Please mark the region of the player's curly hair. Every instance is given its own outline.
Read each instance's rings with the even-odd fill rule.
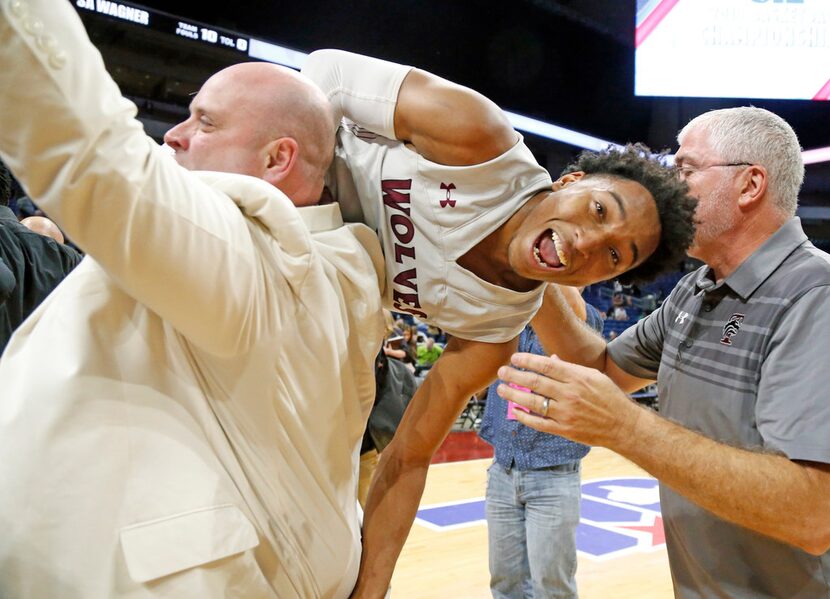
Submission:
[[[692,242],[695,232],[694,216],[697,200],[688,195],[688,186],[678,177],[674,168],[665,165],[666,150],[655,155],[645,144],[637,143],[618,147],[612,146],[600,152],[584,151],[564,170],[563,174],[581,170],[587,175],[605,175],[637,181],[650,192],[655,201],[661,225],[660,239],[656,250],[638,266],[617,277],[621,283],[649,282],[664,273],[678,270],[688,248]]]

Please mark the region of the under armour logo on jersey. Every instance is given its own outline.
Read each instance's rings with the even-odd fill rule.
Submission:
[[[451,192],[457,187],[452,183],[446,184],[442,182],[440,185],[440,189],[446,190],[446,198],[440,201],[440,207],[455,207],[456,201],[451,199]]]
[[[745,314],[733,313],[728,322],[723,326],[722,337],[719,343],[726,345],[732,345],[731,338],[737,334],[744,319]]]
[[[688,312],[682,311],[676,316],[674,323],[682,325],[689,316]]]
[[[367,141],[371,141],[379,137],[374,133],[357,125],[357,124],[348,122],[345,126],[351,133],[360,139]]]

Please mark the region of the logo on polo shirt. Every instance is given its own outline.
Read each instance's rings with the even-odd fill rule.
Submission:
[[[688,312],[682,311],[676,316],[674,323],[682,325],[689,316]]]
[[[730,339],[738,333],[745,316],[744,314],[737,313],[733,313],[728,322],[723,326],[722,337],[719,343],[726,345],[732,345],[732,340]]]

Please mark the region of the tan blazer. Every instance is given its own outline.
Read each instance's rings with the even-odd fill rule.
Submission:
[[[347,597],[356,577],[361,552],[356,497],[359,446],[374,394],[373,361],[384,333],[380,307],[382,258],[375,234],[363,225],[343,226],[336,206],[296,209],[285,196],[261,180],[236,175],[186,172],[144,134],[134,117],[135,107],[121,97],[67,0],[1,0],[0,11],[0,153],[36,201],[89,255],[16,332],[0,362],[0,594],[3,598],[232,597]]]

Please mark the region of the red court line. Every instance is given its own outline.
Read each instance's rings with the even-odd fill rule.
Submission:
[[[828,80],[820,90],[814,95],[813,100],[830,100],[830,80]]]
[[[475,459],[492,458],[494,453],[493,447],[479,437],[475,431],[459,431],[450,433],[440,447],[431,460],[431,464],[450,462],[465,461]]]
[[[641,25],[636,28],[635,39],[635,48],[640,46],[680,0],[662,0],[652,11],[646,18]]]

